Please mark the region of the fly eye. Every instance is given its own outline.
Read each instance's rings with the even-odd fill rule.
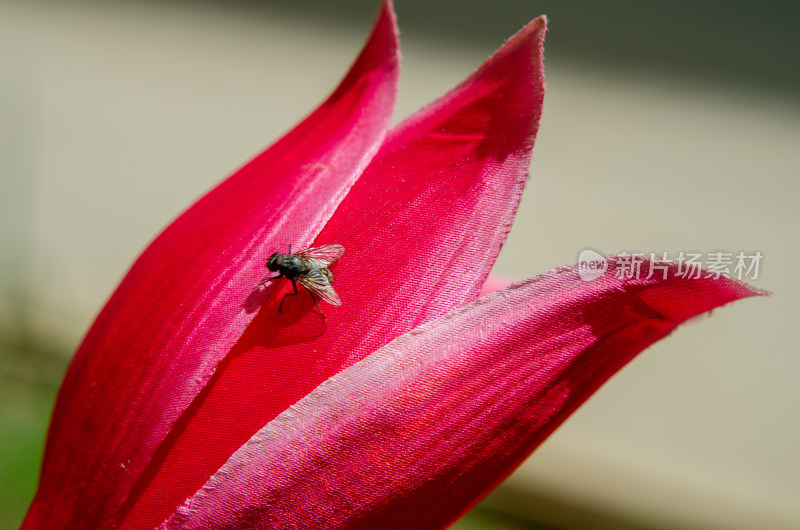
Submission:
[[[266,263],[267,268],[272,271],[277,271],[281,267],[283,259],[283,255],[279,253],[273,253],[269,258]]]

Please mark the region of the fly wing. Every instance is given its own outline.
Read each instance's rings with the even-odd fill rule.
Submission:
[[[344,246],[337,244],[329,244],[316,247],[312,247],[295,253],[295,255],[301,256],[309,260],[314,268],[323,267],[327,267],[332,264],[340,258],[344,251]]]
[[[308,274],[300,276],[297,279],[304,287],[317,296],[328,303],[335,306],[341,305],[341,300],[329,281],[329,277],[324,273],[322,269],[314,268]]]

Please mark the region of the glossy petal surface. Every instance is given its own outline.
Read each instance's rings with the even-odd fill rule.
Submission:
[[[322,320],[307,292],[288,299],[279,313],[278,304],[291,285],[284,285],[265,305],[185,418],[186,422],[146,495],[156,498],[170,497],[179,503],[193,493],[262,427],[325,380],[421,324],[475,299],[509,230],[524,186],[543,99],[542,46],[546,21],[540,17],[518,33],[457,88],[395,129],[313,244],[341,243],[346,249],[343,257],[333,266],[334,285],[344,304],[335,308],[322,304],[328,320]]]
[[[283,138],[238,171],[173,222],[141,255],[102,311],[78,351],[61,388],[48,439],[40,487],[25,523],[27,528],[108,528],[134,504],[151,471],[158,467],[159,449],[178,421],[253,318],[264,293],[251,291],[263,272],[264,257],[279,243],[310,244],[381,145],[393,107],[398,71],[397,37],[391,5],[385,4],[369,42],[337,90],[319,108]],[[173,510],[169,506],[164,514],[155,516],[155,525]]]
[[[671,268],[666,279],[619,279],[610,274],[588,284],[580,279],[575,267],[559,269],[491,294],[408,333],[323,384],[264,428],[236,453],[217,474],[162,527],[171,529],[258,528],[438,529],[451,522],[508,473],[599,386],[647,346],[671,332],[680,322],[734,300],[763,293],[730,279],[683,279]]]

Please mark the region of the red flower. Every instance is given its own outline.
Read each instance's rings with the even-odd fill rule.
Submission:
[[[666,279],[620,280],[610,274],[590,283],[581,281],[575,268],[558,269],[475,300],[511,225],[524,184],[543,101],[542,47],[545,18],[534,19],[456,89],[385,135],[394,100],[398,67],[397,36],[391,4],[386,2],[367,45],[338,89],[301,124],[182,214],[144,251],[104,308],[78,350],[60,391],[47,443],[40,486],[24,528],[327,528],[438,528],[452,521],[499,481],[615,371],[687,318],[757,292],[731,279],[682,280],[671,270]],[[254,289],[268,254],[286,251],[291,242],[296,249],[331,243],[343,244],[347,252],[334,268],[335,287],[344,302],[321,317],[306,292],[277,305],[291,287],[285,281]]]

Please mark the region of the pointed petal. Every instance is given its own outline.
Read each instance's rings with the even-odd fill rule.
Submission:
[[[335,290],[343,301],[336,309],[322,304],[327,320],[323,321],[307,292],[287,299],[281,312],[277,311],[283,295],[292,288],[285,284],[272,295],[195,405],[145,495],[159,499],[182,491],[181,501],[203,485],[257,430],[333,375],[360,360],[403,333],[475,298],[510,228],[526,178],[543,99],[542,47],[546,23],[543,17],[527,25],[456,89],[396,128],[313,244],[339,243],[347,250],[333,268]]]
[[[259,528],[437,529],[453,521],[507,474],[612,375],[646,347],[666,335],[686,319],[738,299],[763,293],[730,279],[681,279],[673,266],[667,279],[621,280],[609,275],[589,284],[581,280],[575,267],[558,269],[494,293],[408,333],[329,380],[266,426],[233,456],[208,483],[161,527],[170,529]]]
[[[28,515],[27,527],[108,528],[152,460],[154,453],[253,317],[256,305],[244,303],[263,270],[264,254],[289,241],[306,246],[312,242],[383,141],[393,107],[398,71],[397,31],[390,5],[383,8],[370,40],[337,90],[313,113],[288,134],[208,194],[175,221],[142,254],[105,307],[79,349],[61,389],[50,432],[39,492]],[[154,525],[171,512],[175,504],[154,515]]]

